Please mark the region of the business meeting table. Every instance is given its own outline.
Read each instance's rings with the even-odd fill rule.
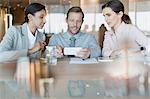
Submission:
[[[19,59],[14,61],[2,62],[0,64],[0,99],[103,99],[107,98],[120,99],[150,99],[150,64],[144,60],[150,61],[149,59],[142,56],[128,56],[130,57],[125,57],[110,59],[97,58],[95,59],[88,59],[84,60],[76,58],[68,58],[58,59],[57,64],[53,64],[49,63],[47,59],[30,59],[26,57],[23,57]]]

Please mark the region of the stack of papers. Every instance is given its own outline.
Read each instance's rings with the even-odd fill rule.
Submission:
[[[84,60],[80,58],[70,58],[70,64],[94,64],[98,63],[97,59],[96,58],[92,58],[84,59]]]

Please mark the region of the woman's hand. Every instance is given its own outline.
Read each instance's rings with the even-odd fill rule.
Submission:
[[[64,48],[59,45],[57,45],[55,50],[57,55],[55,55],[59,58],[60,58],[64,56],[63,54],[63,50]]]
[[[123,50],[125,49],[121,49],[119,50],[113,51],[110,57],[113,58],[123,57],[134,56],[142,56],[142,54],[141,50],[133,49]]]
[[[125,53],[126,54],[124,50],[123,49],[120,49],[113,51],[110,56],[111,58],[124,57],[125,57]]]
[[[42,41],[39,41],[39,42],[35,44],[32,48],[28,50],[28,55],[30,55],[36,53],[38,51],[43,50],[46,45],[46,42]]]

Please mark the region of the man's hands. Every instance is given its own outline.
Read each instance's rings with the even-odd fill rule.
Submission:
[[[81,49],[79,52],[78,51],[76,56],[81,58],[84,59],[88,58],[90,56],[91,52],[92,51],[88,48],[85,48]]]
[[[83,58],[81,59],[85,59],[89,57],[91,53],[91,50],[88,48],[84,48],[80,50],[79,50],[75,56],[78,57]],[[57,45],[56,48],[57,57],[61,58],[62,57],[64,56],[63,51],[64,48],[59,45]]]
[[[91,51],[89,48],[81,48],[83,49],[79,50],[75,56],[80,58],[85,59],[90,57]],[[56,57],[61,58],[64,56],[64,50],[63,52],[64,48],[62,46],[58,45],[57,44],[55,49],[56,55]]]

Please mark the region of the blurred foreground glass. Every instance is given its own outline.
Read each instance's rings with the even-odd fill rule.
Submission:
[[[52,92],[53,93],[54,92],[53,85],[54,87],[53,83],[54,85],[54,78],[41,78],[39,81],[39,88],[40,96],[44,98],[44,97],[50,99],[48,98],[53,96]]]
[[[83,97],[85,94],[85,86],[83,81],[81,80],[69,80],[68,85],[68,91],[70,96],[73,97]]]
[[[146,45],[145,55],[150,57],[150,45],[148,45],[147,47]]]
[[[148,45],[145,50],[145,64],[146,64],[150,65],[150,45]]]
[[[55,65],[57,64],[57,59],[56,46],[46,46],[46,59],[48,64]]]
[[[15,77],[16,81],[17,79],[17,84],[21,86],[22,88],[26,88],[25,89],[30,91],[30,65],[29,58],[27,57],[22,57],[18,59],[17,63],[17,67]]]
[[[31,94],[26,90],[17,84],[16,81],[8,80],[6,81],[0,81],[0,99],[31,99]]]
[[[30,64],[29,59],[28,57],[21,57],[17,60],[17,64],[16,71],[14,75],[14,80],[6,81],[4,82],[4,86],[6,87],[2,88],[4,96],[1,97],[1,95],[0,95],[0,99],[20,99],[18,98],[26,99],[30,99],[31,96],[30,91],[30,66],[29,68]]]

